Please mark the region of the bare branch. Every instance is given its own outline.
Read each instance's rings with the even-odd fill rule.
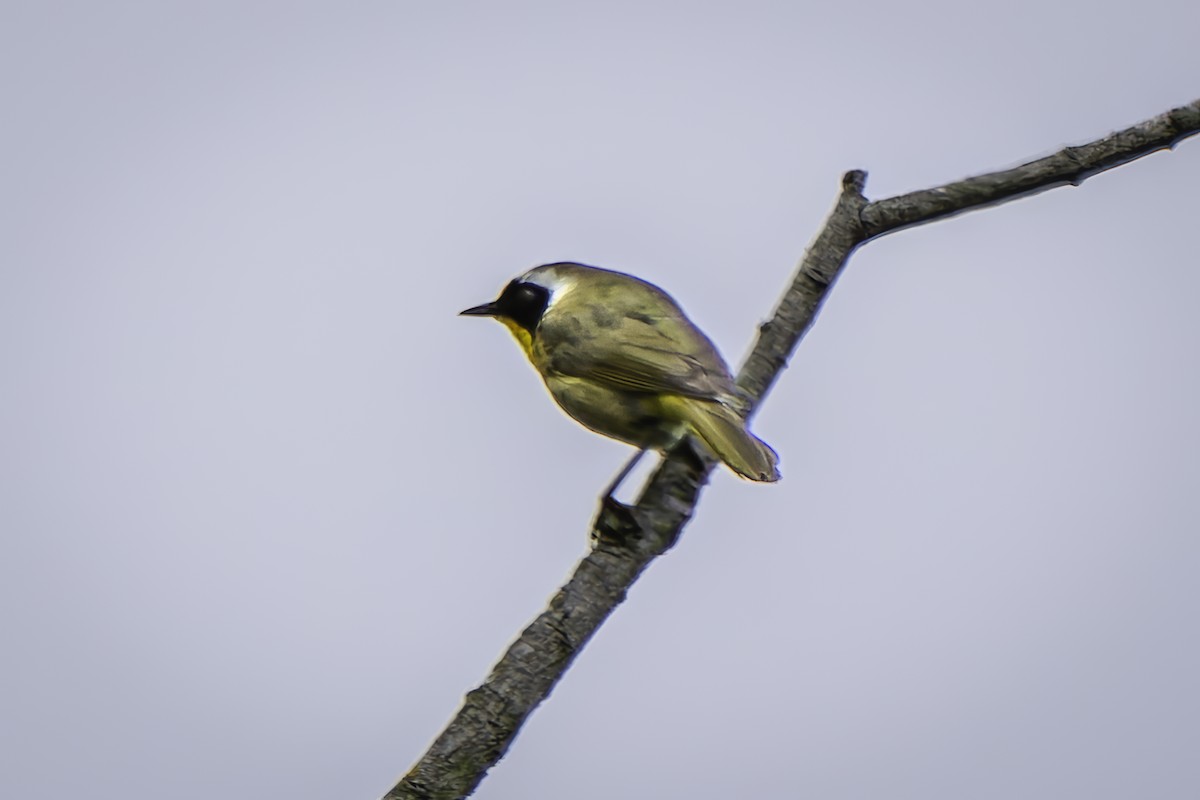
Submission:
[[[955,214],[1005,202],[1065,185],[1078,186],[1089,177],[1162,149],[1173,149],[1178,143],[1200,131],[1200,99],[1088,144],[1066,148],[1054,154],[1010,169],[973,177],[932,189],[915,192],[870,203],[861,218],[869,239],[905,228],[930,222]]]
[[[522,632],[481,686],[468,693],[459,712],[411,771],[385,796],[385,800],[405,799],[449,800],[470,794],[493,765],[503,756],[526,718],[546,697],[596,630],[624,599],[629,588],[652,560],[672,547],[691,516],[713,464],[684,443],[663,461],[632,508],[603,505],[592,530],[596,544],[543,612]],[[856,170],[845,174],[840,196],[824,226],[803,257],[793,281],[769,321],[762,326],[752,352],[737,379],[757,406],[780,374],[854,250],[867,241],[895,231],[1068,184],[1077,185],[1090,176],[1175,144],[1200,131],[1199,100],[1092,143],[1069,148],[1021,166],[869,204],[863,195],[867,174]]]

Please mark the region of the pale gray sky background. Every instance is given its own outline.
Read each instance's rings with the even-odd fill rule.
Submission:
[[[570,258],[635,273],[666,287],[737,363],[832,202],[843,170],[867,168],[872,198],[919,189],[1086,141],[1200,97],[1200,7],[1193,1],[1015,3],[6,2],[0,12],[0,212],[0,643],[0,797],[373,799],[393,784],[583,554],[596,495],[629,451],[576,427],[555,408],[502,326],[454,316],[536,263]],[[477,793],[479,798],[1175,798],[1200,795],[1200,369],[1199,142],[1191,141],[1083,184],[897,235],[861,250],[755,424],[782,455],[783,483],[759,487],[718,472],[681,544],[646,574]]]

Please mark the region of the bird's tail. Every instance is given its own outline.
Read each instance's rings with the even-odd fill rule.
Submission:
[[[747,430],[745,421],[735,410],[719,402],[679,396],[668,396],[663,400],[677,416],[686,422],[692,432],[727,466],[742,477],[756,481],[773,482],[779,480],[778,457],[774,450]]]

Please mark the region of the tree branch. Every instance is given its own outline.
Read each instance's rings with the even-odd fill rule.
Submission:
[[[653,559],[672,548],[690,517],[714,463],[685,443],[668,454],[632,508],[603,505],[592,530],[595,546],[542,613],[525,630],[494,667],[482,685],[468,693],[459,712],[407,775],[386,795],[385,799],[449,800],[468,796],[506,751],[526,718],[545,698],[602,623],[624,599],[629,588]],[[1088,144],[1071,147],[1021,166],[871,203],[863,195],[867,173],[856,170],[845,174],[840,195],[822,230],[804,254],[796,274],[770,320],[761,326],[757,341],[737,379],[756,407],[777,379],[854,250],[863,243],[895,231],[1068,184],[1077,185],[1090,176],[1175,144],[1200,131],[1200,100]]]
[[[1200,131],[1200,99],[1093,142],[1064,149],[1054,154],[1010,169],[977,176],[943,186],[870,203],[863,213],[862,222],[870,239],[905,228],[927,223],[955,214],[1005,202],[1065,185],[1078,186],[1089,177],[1162,149],[1173,149],[1180,141]]]

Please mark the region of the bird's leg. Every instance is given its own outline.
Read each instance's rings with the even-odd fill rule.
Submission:
[[[620,485],[644,455],[645,450],[639,450],[621,470],[607,488],[601,502],[599,511],[593,523],[591,538],[594,547],[606,542],[623,545],[641,528],[634,513],[635,509],[617,500],[615,494]]]
[[[605,502],[611,501],[616,502],[615,494],[620,485],[638,463],[647,450],[639,449],[634,455],[625,465],[609,485],[605,492],[604,498]]]

